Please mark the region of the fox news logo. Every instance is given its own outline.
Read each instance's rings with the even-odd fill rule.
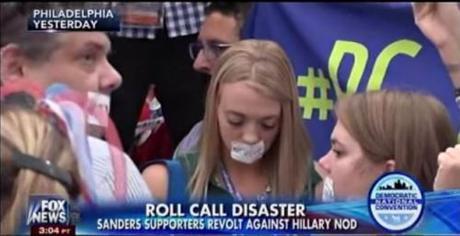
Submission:
[[[68,202],[64,199],[57,196],[31,196],[29,200],[29,206],[27,216],[27,225],[40,224],[69,224],[69,206]]]

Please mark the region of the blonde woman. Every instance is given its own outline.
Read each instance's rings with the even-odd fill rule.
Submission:
[[[207,93],[206,108],[200,145],[199,153],[178,158],[188,178],[187,189],[192,199],[203,200],[215,197],[230,197],[237,200],[262,199],[269,197],[287,197],[296,198],[310,195],[313,182],[309,171],[311,164],[311,145],[299,111],[298,96],[295,78],[291,63],[282,48],[272,41],[258,40],[244,40],[234,44],[220,56],[213,71],[210,86]],[[172,176],[164,164],[155,164],[147,167],[143,174],[154,196],[164,200],[168,199],[168,185],[177,176]]]
[[[386,91],[353,94],[338,102],[335,110],[337,118],[337,123],[331,135],[331,150],[319,160],[319,165],[326,176],[322,192],[318,186],[318,198],[321,194],[326,201],[356,199],[365,197],[376,178],[385,172],[397,170],[407,173],[415,177],[426,191],[433,191],[433,185],[438,166],[437,157],[440,152],[456,143],[456,136],[445,107],[434,97],[414,92]]]
[[[78,197],[80,193],[79,176],[76,159],[64,130],[60,129],[59,119],[46,110],[38,111],[34,106],[34,98],[24,93],[20,95],[15,95],[16,102],[8,102],[2,101],[0,120],[1,148],[1,234],[16,234],[26,210],[28,204],[29,196],[36,194],[54,194],[69,199]]]

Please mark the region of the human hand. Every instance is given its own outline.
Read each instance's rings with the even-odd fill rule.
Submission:
[[[438,3],[416,2],[412,4],[413,12],[416,24],[424,34],[428,38],[439,48],[445,47],[448,43],[454,43],[460,46],[460,3],[456,3],[452,2],[448,3]]]
[[[412,7],[415,23],[427,38],[436,46],[441,57],[448,70],[453,83],[456,88],[460,88],[460,3],[456,3],[452,2],[448,3],[435,3],[418,2],[412,3]]]
[[[438,170],[434,182],[434,190],[450,189],[455,188],[460,188],[460,144],[457,144],[454,148],[450,147],[446,149],[446,151],[439,154],[438,159]]]

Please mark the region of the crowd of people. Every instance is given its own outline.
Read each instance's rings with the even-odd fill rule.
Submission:
[[[367,194],[372,184],[382,173],[398,170],[415,177],[426,192],[460,187],[460,145],[446,109],[434,96],[416,91],[387,90],[357,93],[340,99],[335,106],[336,125],[332,133],[330,151],[318,161],[313,161],[311,140],[315,136],[307,131],[300,114],[296,79],[290,59],[280,45],[273,41],[258,39],[242,39],[241,32],[250,4],[231,2],[195,3],[166,3],[168,10],[184,7],[194,8],[199,13],[193,14],[195,29],[180,35],[174,33],[174,24],[166,18],[166,27],[150,38],[150,34],[134,37],[106,34],[102,32],[30,32],[26,30],[28,14],[32,8],[66,8],[66,3],[1,4],[1,112],[1,234],[14,233],[21,222],[20,208],[25,210],[29,196],[36,194],[57,194],[73,201],[89,205],[126,204],[153,201],[168,201],[180,195],[189,200],[233,199],[238,200],[280,198],[308,199],[318,201],[347,200],[361,198]],[[415,24],[436,46],[449,74],[460,102],[460,5],[449,3],[414,3],[413,9]],[[132,145],[136,120],[150,83],[158,83],[159,102],[163,102],[166,125],[170,128],[175,151],[168,160],[153,158],[148,162],[137,164],[129,156]],[[111,108],[117,111],[113,120],[88,97],[88,92],[107,96],[122,86]],[[147,69],[125,66],[138,63],[135,58],[149,43],[152,48],[141,61]],[[180,113],[173,97],[180,96],[182,92],[188,95]],[[87,122],[89,115],[102,122],[102,133]],[[120,53],[112,67],[109,55],[110,50]],[[175,48],[175,52],[164,59],[166,46]],[[131,94],[136,94],[135,104],[131,104]],[[194,85],[186,89],[179,83]],[[171,81],[168,75],[177,69]],[[188,119],[181,123],[182,115]],[[140,73],[143,79],[136,80]]]

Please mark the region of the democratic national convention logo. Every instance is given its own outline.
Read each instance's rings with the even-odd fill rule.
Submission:
[[[382,227],[387,230],[393,232],[401,232],[411,229],[419,220],[423,213],[425,201],[423,192],[417,182],[412,177],[400,172],[391,172],[383,175],[375,181],[368,195],[368,203],[370,214],[375,221]]]

